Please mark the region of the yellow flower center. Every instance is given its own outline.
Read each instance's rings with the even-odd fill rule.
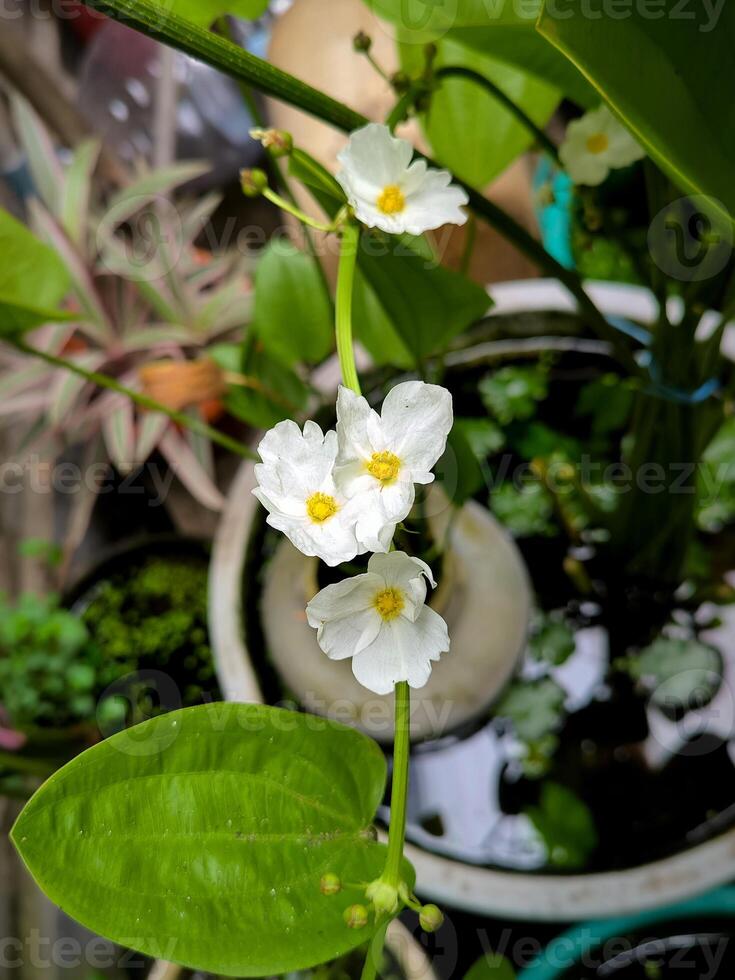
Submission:
[[[607,135],[603,133],[598,133],[588,137],[586,144],[588,151],[593,154],[600,154],[606,151],[609,146],[609,139]]]
[[[401,461],[396,455],[389,451],[382,451],[373,454],[370,460],[366,465],[368,472],[377,480],[383,483],[388,484],[395,480],[399,472],[401,465]]]
[[[389,587],[375,594],[373,604],[377,611],[384,621],[389,621],[397,617],[401,612],[405,606],[405,602],[403,594],[400,590],[394,587]]]
[[[322,524],[334,516],[337,512],[339,508],[335,498],[322,492],[318,492],[310,496],[306,502],[306,507],[307,513],[312,522],[318,524]]]
[[[377,207],[383,214],[390,215],[401,213],[405,207],[405,197],[401,189],[396,185],[387,185],[382,191],[377,199]]]

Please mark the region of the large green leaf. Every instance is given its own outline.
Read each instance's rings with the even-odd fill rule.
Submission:
[[[266,247],[257,267],[255,281],[254,329],[266,349],[288,364],[300,362],[317,363],[324,359],[333,347],[334,330],[332,310],[325,284],[317,266],[317,260],[301,251],[286,239],[276,238]]]
[[[485,290],[462,275],[419,256],[412,246],[402,238],[367,234],[363,236],[358,257],[358,265],[366,282],[373,290],[385,313],[405,346],[417,361],[437,351],[487,313],[492,304]]]
[[[450,38],[516,67],[555,87],[581,105],[588,106],[594,99],[594,92],[579,72],[535,31],[535,24],[544,0],[447,0],[441,3],[422,0],[364,0],[371,9],[394,24],[402,42],[421,46],[428,40]]]
[[[509,164],[532,145],[535,137],[494,96],[474,82],[461,78],[447,78],[432,96],[430,112],[423,117],[423,125],[436,157],[460,178],[480,188],[504,171]],[[524,71],[475,50],[449,36],[438,43],[436,64],[472,69],[495,83],[540,127],[546,123],[559,102],[559,91]],[[423,57],[421,50],[414,45],[401,45],[401,61],[408,72],[420,67]]]
[[[70,281],[67,271],[53,249],[41,242],[5,210],[0,209],[0,254],[4,257],[0,269],[0,337],[19,334],[45,322],[68,320],[71,315],[54,308],[63,299],[69,289]]]
[[[154,718],[91,748],[52,776],[26,806],[11,833],[14,843],[42,890],[69,914],[102,935],[130,947],[214,973],[244,976],[279,974],[327,961],[366,941],[372,929],[348,929],[343,920],[344,908],[361,899],[360,889],[349,885],[337,896],[324,896],[320,889],[320,877],[329,871],[348,883],[371,881],[382,872],[386,848],[376,843],[370,826],[384,789],[387,765],[376,743],[352,729],[308,715],[263,706],[214,703]]]
[[[682,4],[680,0],[660,0],[655,18],[640,5],[630,4],[623,19],[601,16],[595,20],[576,10],[564,20],[552,15],[551,8],[544,10],[538,29],[578,67],[627,124],[647,151],[683,190],[712,196],[716,208],[730,219],[735,212],[735,184],[731,178],[735,152],[735,101],[731,98],[733,51],[735,47],[735,5]]]
[[[162,7],[179,15],[202,27],[207,27],[222,15],[229,14],[247,19],[254,19],[262,15],[268,7],[268,0],[166,0]]]

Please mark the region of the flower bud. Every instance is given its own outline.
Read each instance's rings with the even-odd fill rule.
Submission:
[[[371,37],[361,30],[353,37],[353,46],[355,51],[361,53],[368,53],[372,46],[372,41]]]
[[[339,893],[341,889],[341,882],[338,876],[333,873],[326,873],[321,877],[320,884],[320,889],[322,894],[330,896]]]
[[[437,931],[443,923],[444,917],[440,909],[435,904],[427,904],[420,909],[419,919],[421,927],[424,931],[429,933]]]
[[[396,71],[391,78],[391,83],[394,90],[397,94],[402,94],[408,91],[411,85],[411,78],[403,71]]]
[[[260,196],[268,185],[268,178],[264,171],[257,169],[251,169],[249,170],[241,170],[240,175],[241,187],[245,196],[253,198]]]
[[[356,904],[347,908],[343,914],[344,921],[350,928],[359,929],[367,925],[369,917],[368,910],[365,906]]]
[[[385,913],[389,915],[395,915],[399,907],[399,892],[398,888],[380,879],[377,879],[369,884],[366,890],[366,896],[373,906],[378,915]]]
[[[254,139],[258,140],[273,158],[278,158],[291,155],[293,148],[293,138],[291,134],[285,130],[256,128],[250,130],[250,136]]]

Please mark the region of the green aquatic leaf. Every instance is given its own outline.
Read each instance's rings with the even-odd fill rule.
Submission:
[[[123,945],[208,972],[234,976],[266,976],[306,968],[330,960],[367,941],[375,926],[350,930],[343,920],[343,909],[362,898],[359,887],[347,886],[335,897],[321,894],[320,877],[330,871],[347,884],[374,880],[383,870],[387,849],[376,842],[371,826],[386,783],[386,762],[377,744],[357,731],[314,716],[257,705],[212,703],[152,719],[94,746],[54,774],[23,809],[11,836],[30,872],[51,900],[92,930]]]

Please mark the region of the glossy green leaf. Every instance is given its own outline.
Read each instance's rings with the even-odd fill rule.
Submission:
[[[54,308],[65,297],[70,285],[69,275],[54,250],[40,241],[6,211],[0,209],[0,253],[4,258],[0,272],[0,337],[19,334],[45,322],[71,319],[71,315]]]
[[[225,397],[225,407],[230,414],[257,428],[269,429],[283,419],[297,417],[305,407],[310,389],[293,370],[263,350],[256,338],[248,336],[242,346],[230,344],[215,345],[208,353],[223,369],[244,375],[246,382],[231,385]]]
[[[376,365],[389,365],[409,370],[414,364],[414,359],[386,313],[374,291],[367,283],[358,268],[353,287],[353,335],[366,349]]]
[[[423,127],[436,157],[460,178],[480,189],[505,170],[510,163],[533,144],[534,136],[493,96],[476,83],[460,78],[449,78],[444,80],[432,98],[430,111],[422,117]],[[458,41],[450,35],[439,42],[435,64],[439,67],[447,65],[472,69],[498,85],[540,127],[546,123],[559,102],[559,90],[522,70],[484,54]],[[423,50],[412,44],[401,45],[401,59],[405,69],[413,74],[420,70],[423,60]]]
[[[254,19],[260,17],[266,10],[268,6],[268,0],[168,0],[161,6],[198,25],[206,28],[221,16],[228,14],[246,19]]]
[[[253,328],[267,350],[290,365],[300,362],[319,363],[331,352],[334,341],[333,313],[325,283],[316,264],[316,260],[298,249],[286,239],[276,237],[265,249],[259,261],[255,277],[255,296]]]
[[[735,43],[735,4],[684,4],[679,0],[661,0],[653,16],[649,6],[630,4],[623,18],[586,16],[584,11],[570,9],[564,18],[557,17],[548,5],[539,22],[539,31],[574,63],[623,119],[647,151],[682,190],[711,196],[714,205],[730,222],[735,211],[735,185],[732,180],[732,161],[735,156],[735,106],[728,81],[731,77],[732,54]]]
[[[393,23],[402,43],[411,43],[421,48],[428,40],[451,38],[486,55],[514,66],[559,90],[584,107],[595,102],[594,91],[577,69],[556,51],[534,28],[544,0],[449,0],[439,3],[422,0],[364,0],[373,11]]]
[[[367,233],[362,239],[358,260],[358,265],[367,283],[374,291],[383,309],[405,346],[417,360],[439,351],[452,339],[485,315],[492,304],[484,289],[460,274],[423,258],[402,238]]]
[[[100,743],[61,769],[33,797],[13,827],[12,839],[39,885],[65,911],[96,932],[129,947],[213,973],[242,976],[281,974],[327,961],[366,941],[372,929],[353,930],[344,925],[343,910],[360,898],[360,890],[347,885],[337,896],[321,895],[320,876],[332,871],[345,883],[370,881],[381,874],[386,848],[376,843],[370,826],[384,790],[387,766],[378,745],[357,731],[313,716],[255,705],[213,703],[155,718]]]

